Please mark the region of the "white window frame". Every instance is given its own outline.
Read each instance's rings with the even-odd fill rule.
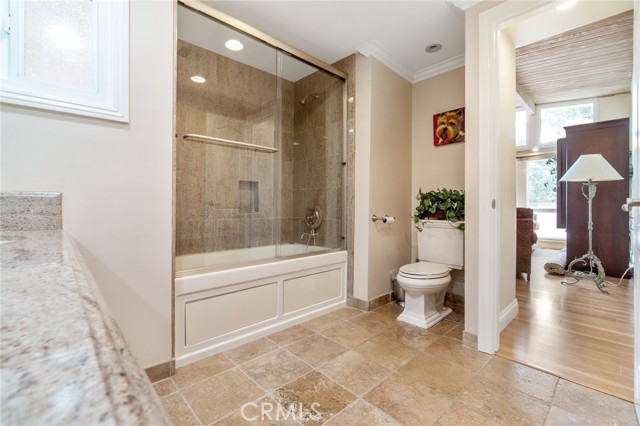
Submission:
[[[531,115],[526,108],[522,107],[516,107],[516,113],[523,112],[527,113],[526,128],[526,139],[525,137],[526,144],[521,146],[516,146],[516,151],[528,151],[532,149],[531,127]],[[515,115],[514,118],[515,121]],[[515,128],[515,123],[514,126]]]
[[[0,87],[0,102],[93,117],[122,122],[129,122],[129,0],[91,0],[95,3],[94,20],[98,27],[93,29],[96,39],[94,54],[93,85],[91,89],[68,87],[49,82],[39,81],[26,76],[24,70],[24,25],[25,7],[24,0],[0,0],[2,12],[2,31],[0,43],[2,65]]]
[[[542,123],[542,115],[541,113],[542,109],[582,105],[587,104],[593,104],[593,122],[597,121],[598,114],[597,107],[597,101],[594,97],[593,98],[585,99],[561,102],[544,104],[536,105],[536,138],[535,143],[541,150],[544,148],[555,148],[557,144],[555,141],[542,142],[542,133],[541,129]]]

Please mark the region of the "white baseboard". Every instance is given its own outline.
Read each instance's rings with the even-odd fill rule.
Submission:
[[[501,311],[499,317],[499,331],[501,332],[517,315],[519,311],[519,307],[517,299],[515,299]]]

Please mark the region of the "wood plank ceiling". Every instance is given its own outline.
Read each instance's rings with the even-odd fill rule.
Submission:
[[[632,48],[633,18],[632,10],[614,16],[544,40],[516,49],[516,76],[520,91],[524,91],[537,104],[541,104],[598,97],[630,92],[633,56]]]

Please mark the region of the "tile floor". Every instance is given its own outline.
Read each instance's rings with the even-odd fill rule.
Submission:
[[[428,331],[398,322],[396,318],[401,308],[392,303],[368,313],[351,308],[344,308],[239,347],[178,369],[174,377],[155,383],[155,388],[175,425],[350,425],[608,425],[637,425],[633,404],[507,360],[478,352],[462,345],[463,315],[457,310],[445,320]]]

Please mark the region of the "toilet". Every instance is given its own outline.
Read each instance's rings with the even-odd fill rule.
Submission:
[[[418,228],[418,262],[405,265],[400,268],[397,277],[398,284],[405,290],[405,301],[404,310],[397,319],[404,322],[426,329],[433,326],[443,319],[452,312],[451,308],[444,307],[444,302],[446,291],[451,280],[450,269],[462,269],[464,256],[464,232],[456,228],[461,222],[451,223],[445,220],[423,221],[415,227]]]

